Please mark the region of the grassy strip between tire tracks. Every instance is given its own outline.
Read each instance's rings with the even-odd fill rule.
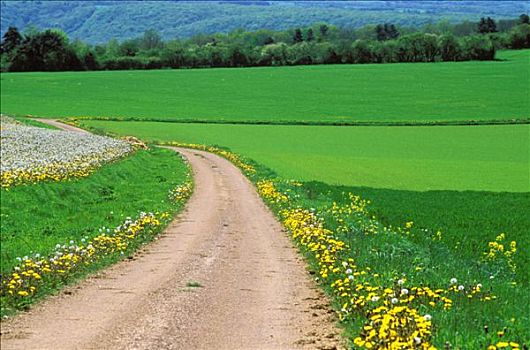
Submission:
[[[85,178],[17,186],[2,192],[1,249],[2,305],[1,314],[7,315],[24,308],[46,295],[54,292],[62,287],[132,254],[141,245],[153,239],[182,207],[191,193],[192,185],[188,165],[173,151],[155,147],[148,150],[138,150],[124,159],[104,166],[93,174]]]

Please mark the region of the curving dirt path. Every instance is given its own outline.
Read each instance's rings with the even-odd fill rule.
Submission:
[[[327,300],[310,278],[305,269],[305,264],[281,226],[261,200],[252,185],[235,166],[223,158],[206,152],[184,149],[175,149],[187,158],[192,167],[195,181],[195,190],[185,209],[170,225],[162,236],[137,254],[133,259],[119,263],[54,297],[49,298],[32,309],[2,323],[1,349],[10,349],[294,349],[299,348],[322,349],[334,349],[342,347],[333,312],[329,309]]]

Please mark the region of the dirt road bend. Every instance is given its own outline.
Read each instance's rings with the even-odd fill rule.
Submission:
[[[170,225],[159,239],[142,250],[132,259],[117,264],[54,297],[49,298],[32,309],[2,323],[1,348],[6,349],[281,349],[333,349],[342,347],[333,312],[328,308],[326,300],[305,270],[305,264],[281,226],[261,200],[252,185],[235,166],[223,158],[206,152],[184,149],[175,149],[187,158],[194,170],[195,190],[185,209]]]

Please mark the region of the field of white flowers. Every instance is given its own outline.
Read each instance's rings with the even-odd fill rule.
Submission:
[[[64,180],[73,177],[83,177],[88,175],[103,164],[117,159],[132,151],[132,146],[127,142],[107,137],[88,134],[83,134],[40,128],[20,123],[6,116],[1,116],[1,169],[2,187],[6,188],[23,183],[31,183],[48,180],[55,181]]]

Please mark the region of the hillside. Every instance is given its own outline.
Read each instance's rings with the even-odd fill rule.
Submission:
[[[228,32],[240,28],[251,30],[266,28],[278,30],[324,22],[338,26],[355,28],[374,23],[390,22],[403,26],[418,26],[446,19],[452,22],[467,20],[477,21],[481,16],[491,16],[497,19],[510,18],[529,11],[530,5],[523,1],[406,1],[304,2],[293,2],[287,1],[277,2],[261,1],[245,2],[241,1],[221,2],[142,1],[138,2],[125,1],[1,1],[1,33],[5,32],[9,26],[15,26],[23,30],[31,25],[41,28],[61,28],[72,38],[78,38],[91,43],[102,43],[114,37],[121,40],[138,36],[148,29],[157,29],[164,38],[187,37],[202,33]]]

